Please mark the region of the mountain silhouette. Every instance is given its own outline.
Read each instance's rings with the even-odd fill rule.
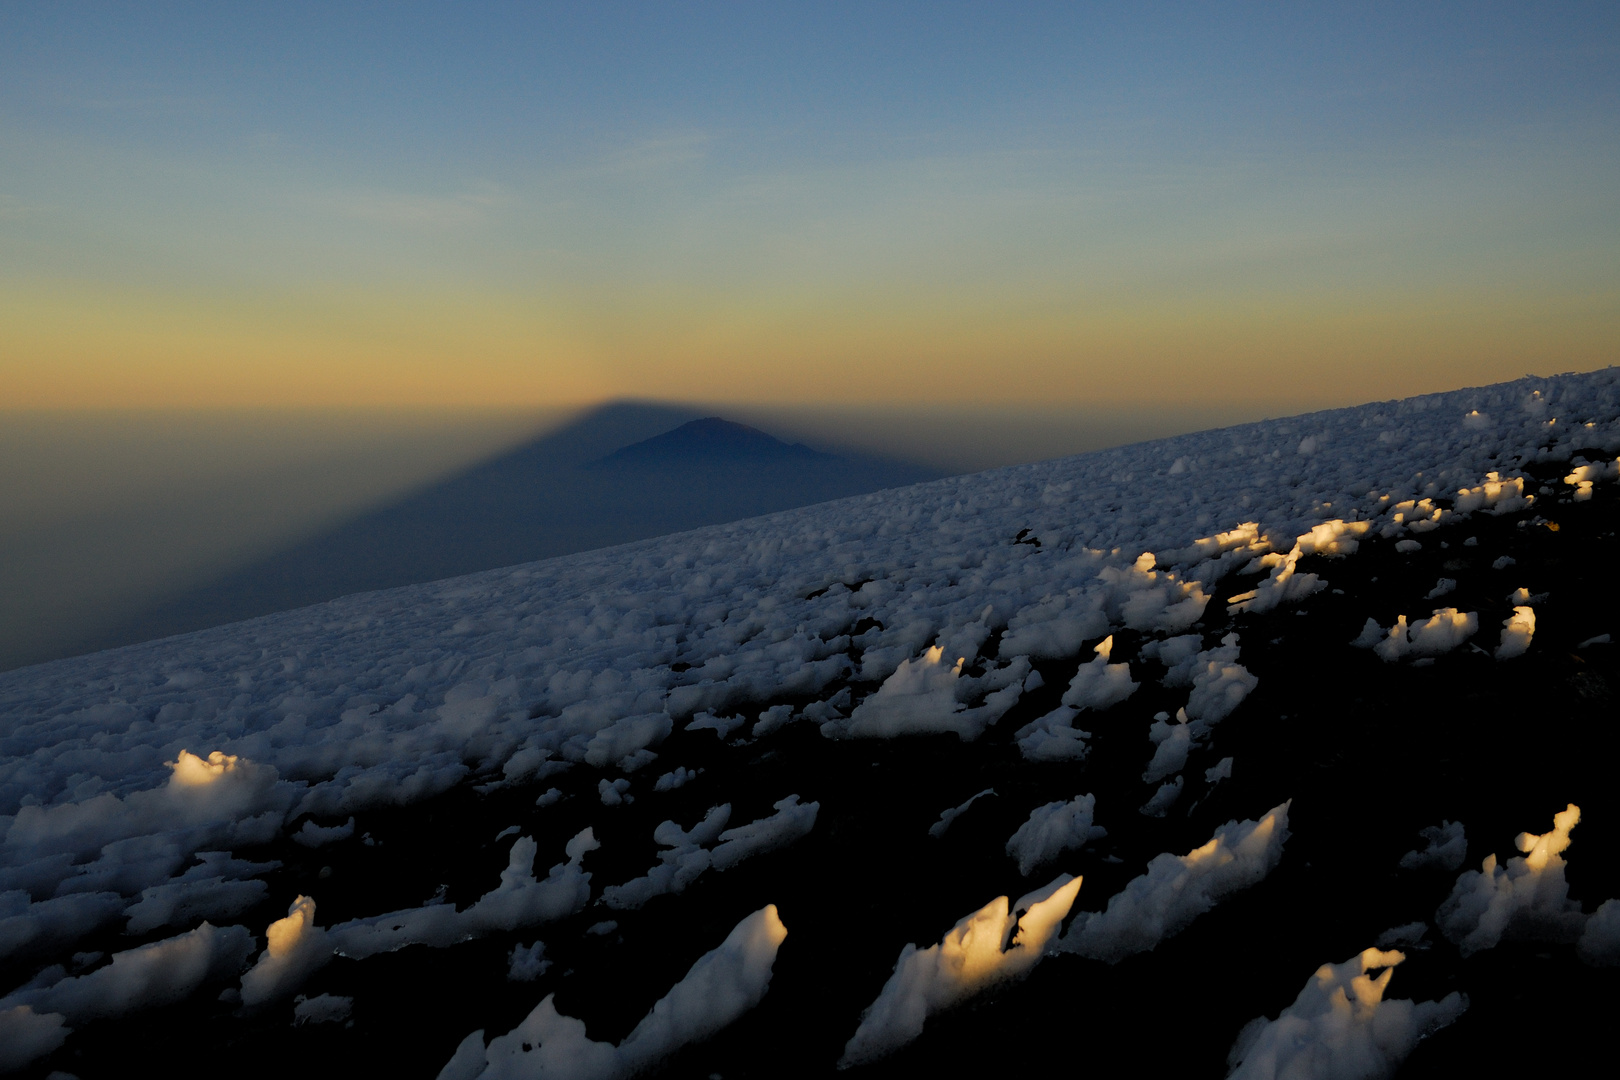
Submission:
[[[943,472],[925,466],[853,453],[828,453],[781,441],[763,431],[678,406],[623,401],[600,407],[553,432],[181,594],[170,597],[71,652],[91,651],[195,630],[361,592],[433,580],[643,539],[940,477]]]
[[[620,449],[591,464],[594,469],[618,469],[716,464],[796,462],[819,462],[831,466],[840,460],[839,456],[816,451],[802,444],[788,444],[758,429],[718,417],[707,417],[688,422],[675,429]]]

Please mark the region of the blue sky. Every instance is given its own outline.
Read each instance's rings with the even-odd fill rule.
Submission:
[[[745,400],[1136,400],[1149,392],[1124,372],[1144,373],[1158,396],[1206,396],[1306,380],[1323,405],[1611,362],[1620,339],[1620,13],[1611,5],[835,5],[15,5],[0,10],[0,311],[19,332],[0,352],[0,393],[31,406],[267,404],[576,404],[626,393]]]

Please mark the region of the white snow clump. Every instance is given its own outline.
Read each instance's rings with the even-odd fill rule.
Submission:
[[[1185,781],[1184,777],[1178,775],[1160,785],[1149,799],[1139,810],[1142,815],[1157,818],[1165,817],[1184,791]]]
[[[543,975],[551,966],[551,961],[545,958],[545,950],[543,941],[537,940],[529,945],[515,945],[508,955],[508,967],[507,980],[518,982],[531,982]]]
[[[1594,966],[1620,966],[1620,900],[1608,899],[1588,918],[1576,945],[1577,955],[1585,962]]]
[[[11,1059],[16,1068],[55,1049],[70,1030],[63,1026],[176,1003],[208,983],[227,980],[237,972],[252,950],[252,940],[245,926],[215,927],[205,921],[192,931],[113,955],[109,964],[82,976],[61,978],[47,985],[31,985],[0,999],[0,1069]]]
[[[1193,686],[1185,710],[1188,717],[1195,725],[1192,735],[1199,737],[1232,713],[1258,684],[1258,678],[1237,662],[1239,655],[1239,635],[1234,632],[1223,636],[1221,647],[1200,652],[1194,665]]]
[[[1478,630],[1478,614],[1473,612],[1463,613],[1454,608],[1446,607],[1434,610],[1430,619],[1409,628],[1406,615],[1398,616],[1396,623],[1386,631],[1372,618],[1368,619],[1359,636],[1350,643],[1356,647],[1370,648],[1387,664],[1409,657],[1426,658],[1440,655],[1452,650],[1472,636]]]
[[[666,820],[654,830],[654,841],[668,849],[659,853],[659,863],[642,876],[604,890],[600,901],[613,910],[637,909],[656,896],[681,892],[712,866],[712,855],[703,847],[714,842],[725,828],[731,813],[731,805],[727,803],[711,808],[703,819],[689,831],[680,829],[674,821]]]
[[[832,738],[864,737],[887,738],[910,734],[953,732],[966,741],[973,740],[1011,708],[1022,694],[1022,680],[1029,670],[1028,657],[1017,658],[1012,667],[1003,670],[1010,681],[987,696],[983,704],[969,710],[958,700],[959,682],[965,658],[960,656],[952,666],[945,665],[943,645],[932,646],[919,657],[903,660],[877,691],[863,700],[846,720],[830,719],[821,726],[822,735]],[[991,678],[998,673],[986,673]]]
[[[1494,653],[1495,658],[1499,660],[1515,658],[1524,654],[1528,649],[1535,631],[1536,619],[1534,609],[1528,606],[1521,605],[1515,607],[1511,616],[1503,622],[1503,629],[1501,641]]]
[[[1259,1018],[1245,1026],[1229,1054],[1230,1080],[1370,1080],[1391,1075],[1423,1037],[1454,1021],[1467,1007],[1466,998],[1454,991],[1436,1003],[1383,998],[1394,969],[1406,957],[1400,952],[1370,948],[1343,963],[1322,965],[1296,998],[1276,1019]]]
[[[1257,820],[1230,822],[1217,829],[1211,841],[1183,856],[1163,852],[1148,863],[1147,871],[1110,898],[1103,912],[1081,912],[1055,947],[1059,950],[1116,963],[1131,955],[1152,950],[1164,939],[1180,931],[1226,896],[1260,882],[1276,866],[1288,835],[1287,820],[1291,800],[1274,808]]]
[[[787,932],[772,904],[741,920],[719,947],[701,956],[619,1045],[589,1039],[584,1022],[558,1013],[549,993],[517,1028],[484,1044],[482,1030],[473,1032],[462,1042],[439,1075],[439,1080],[522,1080],[545,1077],[549,1080],[614,1080],[641,1072],[683,1046],[711,1036],[760,1003],[769,987],[774,961]]]
[[[1192,743],[1192,732],[1185,709],[1179,709],[1174,723],[1163,720],[1155,720],[1149,728],[1149,740],[1157,747],[1142,777],[1144,783],[1157,783],[1166,777],[1179,772],[1185,766]]]
[[[326,931],[314,925],[315,901],[310,897],[301,895],[290,905],[287,916],[270,924],[266,931],[267,947],[253,968],[242,976],[241,993],[244,1006],[251,1008],[295,991],[306,977],[330,961],[331,949],[325,939]]]
[[[1140,685],[1131,679],[1129,664],[1110,664],[1114,636],[1110,635],[1094,648],[1095,656],[1093,660],[1080,666],[1061,700],[1062,705],[1078,710],[1104,710],[1129,698]]]
[[[792,794],[774,803],[776,814],[721,833],[718,842],[712,851],[712,867],[718,871],[724,871],[752,856],[786,846],[813,831],[820,805],[819,801],[800,804],[798,794]]]
[[[937,839],[943,836],[953,821],[968,809],[979,798],[997,794],[993,788],[987,788],[975,794],[959,805],[942,811],[938,820],[928,830],[930,836]]]
[[[1465,514],[1482,509],[1489,514],[1498,516],[1523,509],[1534,503],[1535,495],[1526,496],[1524,492],[1524,478],[1518,477],[1504,482],[1498,472],[1486,473],[1486,482],[1482,485],[1458,490],[1453,509],[1459,514]]]
[[[329,827],[321,827],[316,825],[313,819],[306,820],[300,830],[292,836],[294,841],[302,846],[314,848],[353,837],[355,826],[355,818],[351,815],[344,825]]]
[[[1334,519],[1312,527],[1312,531],[1298,537],[1294,546],[1287,555],[1272,553],[1262,556],[1260,566],[1271,569],[1268,578],[1253,591],[1233,596],[1228,603],[1228,612],[1234,615],[1241,612],[1262,613],[1273,610],[1285,603],[1295,603],[1325,587],[1326,583],[1317,574],[1297,572],[1297,561],[1304,556],[1314,554],[1337,556],[1353,554],[1359,547],[1359,538],[1369,531],[1372,522]]]
[[[1022,756],[1029,761],[1076,761],[1084,759],[1089,752],[1088,740],[1090,733],[1073,726],[1078,710],[1069,706],[1060,706],[1020,729],[1015,736]]]
[[[1521,832],[1514,843],[1524,855],[1509,859],[1505,867],[1499,866],[1495,853],[1486,856],[1480,871],[1466,871],[1459,876],[1451,893],[1437,911],[1436,922],[1442,933],[1458,946],[1463,957],[1496,946],[1505,935],[1554,942],[1574,942],[1580,935],[1586,919],[1577,903],[1569,898],[1562,853],[1570,846],[1570,832],[1580,820],[1580,809],[1572,803],[1554,817],[1554,830],[1540,836]]]
[[[19,1070],[30,1063],[53,1052],[63,1044],[72,1029],[65,1026],[65,1017],[59,1013],[38,1014],[26,1004],[7,1007],[0,1006],[0,1072]]]
[[[1095,798],[1090,794],[1083,794],[1067,802],[1058,800],[1036,808],[1006,843],[1006,853],[1017,861],[1020,874],[1026,877],[1043,864],[1048,863],[1066,852],[1082,848],[1090,841],[1107,835],[1107,829],[1093,825]]]
[[[893,1052],[919,1036],[929,1015],[962,1002],[993,983],[1026,975],[1042,958],[1055,937],[1081,886],[1081,879],[1063,874],[1041,889],[1023,896],[1009,908],[1007,896],[1000,896],[958,922],[938,944],[919,950],[915,944],[907,944],[901,952],[893,973],[873,1003],[864,1012],[858,1028],[845,1047],[839,1067],[867,1063]]]
[[[1467,845],[1463,823],[1446,820],[1437,826],[1427,826],[1418,833],[1428,843],[1423,851],[1411,850],[1401,857],[1399,864],[1402,868],[1411,869],[1434,867],[1450,871],[1458,869],[1465,859]]]
[[[322,994],[311,998],[301,995],[294,999],[294,1026],[340,1022],[348,1019],[352,1011],[353,997]]]

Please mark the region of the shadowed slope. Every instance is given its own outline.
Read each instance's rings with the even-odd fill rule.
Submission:
[[[856,454],[838,455],[782,442],[756,429],[714,417],[694,419],[693,410],[661,405],[617,402],[513,451],[153,607],[116,630],[84,644],[81,652],[166,636],[332,599],[341,595],[427,581],[622,543],[935,478],[939,472],[923,466]]]

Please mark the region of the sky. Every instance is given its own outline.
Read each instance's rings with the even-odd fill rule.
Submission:
[[[40,410],[278,408],[565,408],[621,397],[771,406],[1030,409],[1248,406],[1274,412],[1345,404],[1613,363],[1620,340],[1620,9],[1611,4],[341,4],[10,4],[0,13],[0,408]]]

